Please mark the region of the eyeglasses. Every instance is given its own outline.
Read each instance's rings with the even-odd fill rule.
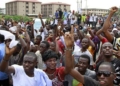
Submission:
[[[109,77],[112,73],[113,75],[113,72],[105,71],[98,71],[97,74],[97,76],[101,77],[99,76],[104,75],[105,77]]]

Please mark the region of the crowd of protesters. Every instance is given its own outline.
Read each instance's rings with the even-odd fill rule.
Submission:
[[[42,16],[40,13],[38,17],[41,21],[42,25],[39,30],[35,30],[33,26],[34,26],[34,21],[30,21],[26,23],[22,20],[19,22],[12,20],[6,21],[3,16],[0,21],[0,86],[120,86],[120,22],[116,19],[112,19],[113,15],[118,11],[118,7],[111,7],[109,14],[106,18],[93,14],[86,14],[88,15],[83,14],[83,15],[79,14],[76,16],[74,10],[73,12],[64,10],[64,13],[60,10],[56,11],[54,20],[51,20],[51,22],[43,22]]]

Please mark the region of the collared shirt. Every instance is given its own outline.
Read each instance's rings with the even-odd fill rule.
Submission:
[[[0,43],[0,62],[1,62],[5,55],[5,44],[4,43]],[[0,80],[4,80],[8,78],[8,75],[5,73],[0,71]]]

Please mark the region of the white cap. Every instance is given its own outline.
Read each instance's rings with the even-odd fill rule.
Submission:
[[[10,43],[9,48],[12,48],[16,46],[19,42],[20,41],[12,40]]]
[[[113,28],[112,32],[116,30],[117,31],[119,30],[117,28]]]

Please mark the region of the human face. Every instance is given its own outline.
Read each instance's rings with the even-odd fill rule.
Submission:
[[[26,73],[28,73],[33,72],[34,69],[37,64],[37,61],[34,57],[30,56],[25,56],[23,60],[23,66]]]
[[[81,45],[83,49],[84,48],[87,49],[89,45],[89,40],[87,38],[83,38],[85,39],[82,39]]]
[[[46,29],[49,30],[50,29],[48,25],[46,25]]]
[[[109,57],[113,55],[113,45],[111,43],[107,42],[108,43],[104,43],[102,46],[102,51],[104,56],[105,55],[107,57]]]
[[[74,33],[74,39],[77,40],[78,38],[78,37],[77,33]]]
[[[40,43],[40,52],[43,53],[47,50],[46,45],[45,43]]]
[[[47,67],[47,68],[51,69],[55,69],[56,68],[56,64],[57,62],[56,58],[51,58],[49,59],[45,62],[45,63]]]
[[[50,49],[54,51],[55,51],[55,49],[56,47],[54,42],[50,42]]]
[[[39,37],[36,37],[35,42],[35,44],[39,44],[41,40],[40,39]]]
[[[112,86],[113,84],[113,82],[116,77],[116,76],[112,71],[109,65],[100,65],[98,71],[99,72],[105,73],[104,72],[108,75],[106,76],[103,74],[97,73],[97,76],[100,83],[100,86]]]
[[[89,65],[88,63],[88,59],[84,58],[80,57],[82,58],[79,58],[78,66],[78,70],[81,72],[85,72]]]
[[[53,34],[53,31],[51,30],[50,29],[48,33],[49,35]]]

